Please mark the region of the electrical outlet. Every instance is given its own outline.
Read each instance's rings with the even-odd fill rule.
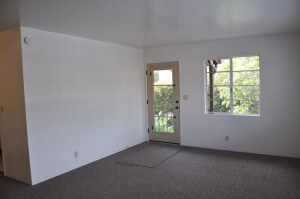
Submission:
[[[229,141],[229,136],[225,136],[225,141]]]
[[[78,152],[76,150],[74,153],[74,157],[77,158],[78,156]]]

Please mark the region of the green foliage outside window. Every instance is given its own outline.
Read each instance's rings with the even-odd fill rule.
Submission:
[[[223,59],[221,64],[219,64],[217,68],[217,72],[213,75],[214,79],[214,112],[230,112],[231,100],[230,84],[232,87],[232,94],[233,100],[232,109],[234,114],[259,114],[260,112],[259,102],[260,98],[260,92],[259,88],[260,82],[260,77],[259,56],[254,56],[252,57],[242,57],[232,58],[232,70],[230,73],[230,59]],[[209,98],[210,91],[208,86],[207,94],[208,92],[208,111],[210,108]],[[208,71],[207,76],[207,84],[209,87],[209,78],[211,74]],[[230,74],[232,74],[232,86],[230,83]]]
[[[159,80],[159,72],[154,72],[154,100],[153,98],[154,104],[154,117],[155,131],[162,132],[173,132],[174,130],[173,106],[172,99],[173,101],[173,89],[172,82],[164,82],[164,85],[157,85],[157,82],[161,82]]]

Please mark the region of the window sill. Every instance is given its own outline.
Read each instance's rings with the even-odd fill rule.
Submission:
[[[214,115],[221,116],[233,116],[248,117],[259,117],[262,115],[258,114],[238,114],[224,113],[210,113],[206,112],[205,115],[212,115],[216,116]]]

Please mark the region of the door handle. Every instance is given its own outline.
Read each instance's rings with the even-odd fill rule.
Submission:
[[[176,116],[172,117],[175,119],[176,119]]]
[[[176,106],[175,109],[179,109],[179,106]]]

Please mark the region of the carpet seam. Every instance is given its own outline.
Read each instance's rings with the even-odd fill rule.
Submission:
[[[154,168],[158,166],[163,163],[163,162],[167,160],[173,156],[186,148],[187,147],[184,147],[180,149],[168,157],[164,159],[157,164],[153,166],[148,166],[136,164],[132,164],[127,162],[118,161],[114,163],[116,163],[121,165],[130,166],[135,166],[147,168]]]

